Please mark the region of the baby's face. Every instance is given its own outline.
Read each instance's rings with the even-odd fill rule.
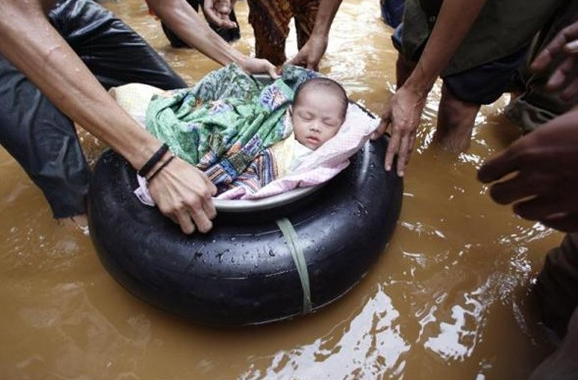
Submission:
[[[336,135],[344,121],[342,108],[343,104],[338,96],[328,91],[323,90],[305,91],[300,95],[298,102],[292,106],[292,119],[293,129],[296,140],[310,149],[314,150]]]

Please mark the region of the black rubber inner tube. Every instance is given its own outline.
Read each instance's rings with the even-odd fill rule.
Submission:
[[[137,187],[134,169],[121,157],[111,151],[105,152],[97,162],[90,187],[88,211],[90,234],[102,263],[113,278],[134,295],[151,304],[190,321],[217,326],[235,326],[267,323],[303,314],[304,289],[287,241],[276,222],[281,217],[287,218],[293,225],[307,266],[312,312],[339,298],[357,284],[384,251],[396,225],[402,203],[403,181],[392,171],[387,173],[382,166],[388,139],[384,138],[368,143],[351,159],[350,166],[316,192],[294,203],[262,212],[235,214],[220,213],[215,220],[213,230],[207,234],[196,233],[187,237],[179,227],[155,208],[143,205],[131,192]]]

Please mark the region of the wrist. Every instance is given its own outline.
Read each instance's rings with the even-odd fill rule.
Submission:
[[[225,52],[224,50],[225,56],[225,58],[227,62],[220,62],[224,65],[231,63],[233,63],[239,66],[239,67],[243,67],[246,63],[248,61],[249,57],[244,54],[238,50],[237,50],[233,48],[229,45],[227,44]],[[222,40],[225,44],[224,40]]]
[[[169,148],[168,144],[164,143],[148,158],[148,160],[138,169],[137,173],[142,177],[146,177],[152,173],[153,173],[155,168],[159,166],[165,155],[169,152]]]
[[[240,67],[243,71],[248,72],[248,64],[249,58],[243,55],[236,57],[235,58],[233,61],[236,65]]]
[[[410,94],[415,97],[419,99],[425,99],[428,95],[432,88],[434,83],[437,78],[431,79],[426,77],[414,76],[413,73],[403,85],[402,88]]]
[[[314,27],[310,35],[310,38],[324,39],[328,39],[329,34],[330,30],[330,26],[320,26],[318,27]]]
[[[166,157],[162,159],[157,162],[153,169],[148,173],[150,173],[146,178],[147,184],[151,182],[158,174],[170,164],[172,160],[176,157],[174,153],[173,153],[169,151],[163,156]]]

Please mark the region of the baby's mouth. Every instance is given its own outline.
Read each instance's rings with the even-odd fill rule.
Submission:
[[[307,136],[307,141],[313,144],[317,145],[319,143],[319,139],[317,137],[313,136]]]

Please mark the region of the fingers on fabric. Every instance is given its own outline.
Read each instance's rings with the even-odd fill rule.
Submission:
[[[561,30],[552,40],[538,55],[534,60],[530,67],[531,70],[535,72],[545,69],[553,60],[556,55],[563,51],[565,45],[577,39],[578,39],[578,23],[575,23]]]
[[[267,70],[268,75],[273,79],[276,79],[280,77],[282,72],[282,68],[278,68],[271,63],[267,61],[267,62],[269,65],[268,69]]]
[[[277,73],[277,68],[272,63],[265,59],[251,58],[247,58],[241,65],[242,70],[250,74],[268,74],[271,78],[275,79],[279,77]]]
[[[286,63],[284,64],[279,66],[275,68],[275,74],[279,76],[282,75],[283,70]]]
[[[543,49],[538,55],[532,62],[530,66],[530,70],[535,73],[543,71],[553,60],[552,50],[547,47],[547,48]]]
[[[319,67],[317,63],[310,61],[312,62],[308,62],[306,68],[310,70],[317,71],[319,71]]]
[[[306,60],[302,58],[301,57],[298,53],[297,55],[290,59],[286,61],[284,65],[291,65],[305,67],[306,63]]]
[[[564,51],[568,54],[578,54],[578,39],[569,42],[564,45]]]
[[[576,47],[578,43],[578,22],[574,22],[574,23],[568,26],[561,30],[555,38],[550,45],[553,45],[555,40],[557,43],[553,46],[558,46],[562,47],[563,46],[565,50],[572,49],[572,47]]]
[[[551,91],[559,89],[564,86],[567,82],[573,75],[573,70],[575,66],[575,61],[574,57],[568,57],[560,63],[548,80],[546,87],[547,90]]]

